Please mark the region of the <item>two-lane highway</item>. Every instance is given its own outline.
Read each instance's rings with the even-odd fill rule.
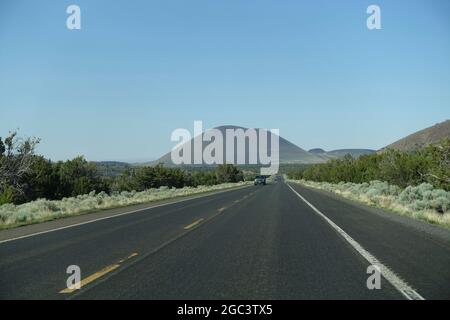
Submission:
[[[265,186],[252,186],[149,209],[130,214],[0,244],[0,298],[93,299],[404,299],[409,297],[438,298],[450,298],[450,232],[401,217],[393,218],[382,211],[346,201],[329,194],[281,182]],[[367,285],[367,268],[371,265],[372,257],[391,273],[382,278],[380,290],[368,290]],[[66,290],[66,268],[70,265],[79,265],[82,271],[82,290]],[[409,296],[402,291],[412,289]]]
[[[52,299],[68,297],[58,292],[66,287],[66,270],[69,265],[78,265],[81,269],[83,278],[99,273],[105,268],[114,266],[131,255],[135,256],[121,264],[119,270],[128,263],[134,262],[147,254],[158,250],[192,231],[202,223],[206,223],[220,214],[227,208],[238,205],[240,201],[250,197],[258,190],[250,188],[244,188],[215,194],[153,208],[69,228],[3,243],[0,243],[0,297],[13,299],[40,298]]]

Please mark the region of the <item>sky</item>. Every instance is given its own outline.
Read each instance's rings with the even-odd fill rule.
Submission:
[[[202,120],[205,128],[227,125],[279,129],[281,136],[305,149],[320,147],[329,150],[344,148],[380,148],[409,134],[450,118],[450,0],[343,1],[255,0],[150,0],[146,1],[60,0],[0,0],[0,136],[4,137],[10,130],[18,129],[21,136],[35,136],[42,139],[37,151],[52,160],[65,160],[82,154],[89,160],[144,161],[154,159],[171,150],[175,143],[170,140],[171,133],[179,127],[193,131],[194,120]],[[69,30],[66,26],[67,6],[77,4],[81,10],[81,30]],[[381,30],[368,30],[366,8],[373,3],[381,8]]]

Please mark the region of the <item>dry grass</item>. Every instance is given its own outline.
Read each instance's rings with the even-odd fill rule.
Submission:
[[[301,180],[289,180],[287,181],[297,183],[314,188],[329,191],[348,199],[364,203],[368,205],[385,209],[403,215],[407,216],[430,223],[450,228],[450,193],[440,189],[434,189],[432,185],[425,183],[418,186],[410,186],[402,190],[398,187],[381,181],[372,181],[368,183],[357,184],[353,183],[343,183],[335,184],[324,182],[317,182]]]
[[[140,192],[122,192],[109,195],[103,192],[99,193],[92,192],[88,194],[70,198],[65,198],[61,200],[51,200],[41,199],[23,204],[19,205],[7,204],[0,206],[0,229],[4,229],[29,224],[57,219],[65,217],[83,214],[101,210],[146,203],[162,200],[220,190],[246,185],[249,182],[242,182],[240,183],[228,183],[211,186],[185,187],[177,189],[175,188],[162,187],[158,189],[150,189]]]

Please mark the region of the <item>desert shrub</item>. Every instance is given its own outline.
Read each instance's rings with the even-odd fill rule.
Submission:
[[[222,164],[217,167],[215,174],[216,174],[217,182],[220,183],[227,183],[243,181],[244,180],[244,176],[242,172],[235,166],[231,164]]]
[[[243,172],[233,165],[222,165],[210,170],[200,170],[188,172],[179,168],[167,168],[161,165],[150,167],[141,167],[129,169],[120,176],[115,179],[111,187],[113,191],[133,191],[131,190],[141,191],[152,188],[158,188],[163,186],[179,188],[191,186],[194,187],[203,185],[208,186],[230,182],[236,182],[243,181]]]
[[[59,162],[55,164],[55,170],[59,180],[58,183],[55,194],[55,198],[60,199],[64,197],[71,197],[88,193],[92,191],[109,191],[109,187],[99,175],[94,164],[87,161],[82,157],[80,156],[64,162]]]
[[[336,183],[343,182],[363,183],[377,180],[386,182],[400,188],[405,188],[409,186],[416,186],[424,183],[428,183],[437,188],[450,191],[450,139],[445,139],[440,142],[418,150],[410,152],[406,152],[394,150],[385,150],[382,152],[368,155],[364,155],[356,159],[347,156],[341,159],[334,159],[322,164],[311,165],[288,173],[289,179]],[[371,193],[386,192],[378,190]]]
[[[31,172],[32,165],[35,158],[34,153],[36,145],[39,143],[39,139],[33,138],[24,139],[17,136],[17,131],[11,131],[5,139],[0,138],[0,202],[7,202],[20,201],[25,198],[25,194],[27,185],[26,180],[27,175]]]
[[[9,187],[5,187],[4,189],[0,191],[0,205],[1,205],[14,202],[14,197],[15,193],[13,188]]]
[[[418,186],[410,186],[406,188],[400,194],[398,199],[401,204],[412,207],[415,210],[425,210],[430,209],[440,213],[448,212],[450,208],[450,192],[445,191],[441,189],[434,189],[432,185],[427,183],[423,183]]]
[[[20,204],[39,199],[58,200],[66,198],[74,198],[80,195],[84,196],[93,192],[103,195],[97,199],[104,198],[105,194],[136,191],[141,191],[163,187],[174,188],[195,187],[203,185],[210,186],[223,183],[244,181],[243,172],[231,164],[221,165],[211,170],[201,170],[191,172],[178,168],[167,168],[162,165],[139,167],[125,166],[122,174],[116,174],[105,177],[101,176],[100,172],[105,169],[105,164],[100,164],[99,169],[96,164],[85,160],[82,155],[70,160],[54,162],[34,153],[35,146],[41,140],[33,138],[23,139],[17,137],[17,132],[12,132],[4,139],[0,138],[0,204],[11,203]]]
[[[246,183],[240,182],[238,183],[227,183],[210,186],[206,186],[175,188],[171,188],[164,186],[157,188],[153,188],[138,192],[134,191],[113,192],[110,194],[103,192],[96,193],[92,191],[88,194],[79,195],[74,197],[69,197],[58,200],[49,200],[41,199],[18,205],[11,204],[11,203],[0,206],[0,228],[4,228],[9,226],[25,224],[59,218],[98,210],[131,205],[145,203],[160,200],[218,190],[244,185]]]
[[[444,226],[450,227],[450,192],[442,189],[438,189],[428,183],[422,183],[416,186],[409,186],[403,189],[397,186],[378,180],[358,184],[350,182],[341,182],[336,184],[325,182],[319,182],[303,180],[294,180],[290,179],[289,181],[303,184],[307,186],[324,190],[336,193],[347,198],[390,210],[398,213],[406,215],[433,223],[437,223]]]

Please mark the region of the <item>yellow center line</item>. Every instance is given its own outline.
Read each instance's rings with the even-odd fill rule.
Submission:
[[[138,255],[138,253],[133,253],[127,257],[126,260],[130,259]]]
[[[84,279],[80,282],[80,289],[84,286],[94,281],[108,273],[120,267],[120,264],[115,264],[108,266]],[[64,294],[71,293],[79,289],[76,288],[70,289],[71,288],[67,288],[60,291],[60,293]]]
[[[190,229],[197,225],[205,219],[202,218],[184,227],[185,231],[186,230]]]
[[[220,213],[226,210],[226,207],[221,207],[223,208],[219,208],[218,211]]]
[[[132,254],[127,257],[127,258],[119,260],[119,262],[115,264],[110,265],[91,275],[81,281],[80,282],[80,287],[71,289],[72,288],[67,288],[60,291],[59,293],[64,294],[72,293],[77,290],[81,289],[84,286],[94,281],[115,270],[120,267],[120,264],[138,255],[138,253],[132,253]]]

